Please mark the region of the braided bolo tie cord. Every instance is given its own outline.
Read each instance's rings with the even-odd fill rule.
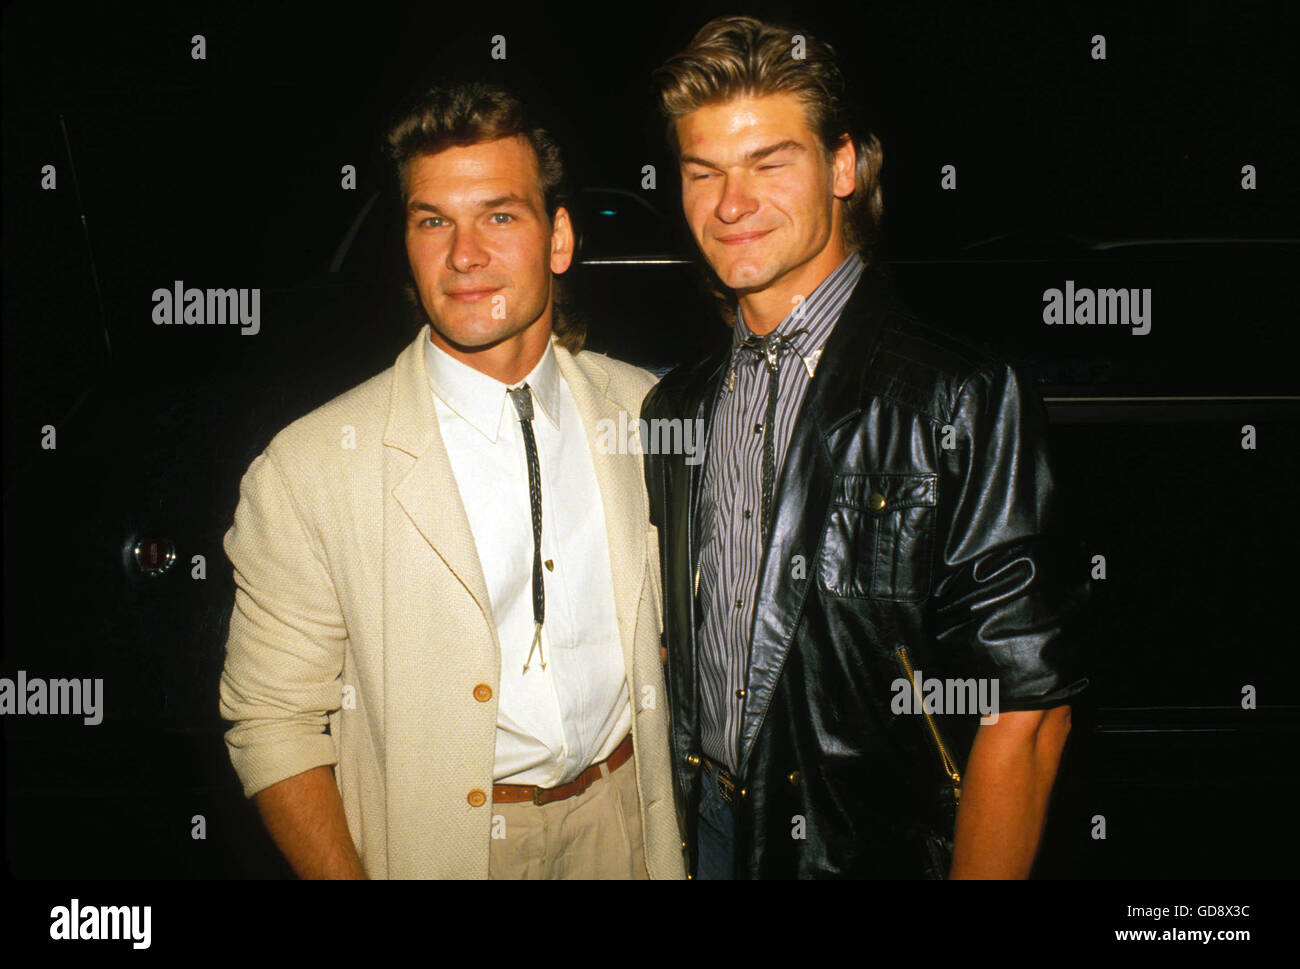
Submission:
[[[792,343],[793,337],[807,332],[804,328],[783,336],[769,335],[762,337],[752,337],[739,343],[738,347],[760,354],[768,372],[767,397],[764,424],[761,511],[760,526],[764,544],[770,535],[775,471],[775,443],[774,424],[778,398],[778,388],[780,368],[780,352],[787,349],[799,355]]]
[[[532,578],[534,633],[528,656],[523,666],[524,674],[528,671],[534,651],[538,652],[541,669],[545,670],[546,666],[540,640],[544,619],[545,607],[540,545],[542,518],[539,459],[532,427],[533,411],[530,387],[525,384],[521,387],[510,390],[509,394],[519,416],[527,458],[533,538],[533,561]]]

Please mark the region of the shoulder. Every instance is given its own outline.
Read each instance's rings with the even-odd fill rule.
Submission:
[[[942,322],[922,318],[905,301],[888,278],[877,274],[870,281],[880,288],[871,305],[879,336],[864,375],[864,392],[886,398],[926,414],[938,422],[948,423],[971,391],[1016,381],[1014,365],[989,345],[971,337]]]
[[[657,383],[646,397],[643,406],[643,415],[656,417],[679,416],[689,411],[694,412],[694,403],[707,386],[710,379],[725,362],[730,347],[710,354],[692,363],[680,365],[671,370]]]
[[[593,363],[605,369],[610,375],[612,385],[616,384],[637,389],[644,395],[658,380],[654,373],[644,368],[601,354],[590,351],[584,351],[578,356],[587,358],[589,363]]]
[[[576,370],[615,399],[639,404],[658,379],[651,371],[597,352],[586,350],[572,353],[557,344],[554,349],[557,355],[565,355],[571,361]]]
[[[883,329],[875,366],[869,369],[867,381],[872,392],[908,404],[940,421],[949,421],[966,384],[982,375],[987,376],[999,368],[999,362],[991,352],[940,327],[912,318],[896,318],[888,321]]]
[[[355,473],[358,455],[378,449],[381,445],[391,397],[395,366],[384,371],[335,397],[295,420],[276,433],[265,450],[290,481],[310,479],[338,480],[336,476]]]

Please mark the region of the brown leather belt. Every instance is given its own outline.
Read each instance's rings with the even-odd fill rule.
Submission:
[[[544,788],[533,785],[493,784],[493,803],[514,803],[530,801],[537,805],[545,804],[565,799],[583,793],[596,781],[602,777],[601,764],[606,766],[605,774],[611,773],[630,760],[633,754],[632,737],[630,733],[606,759],[590,766],[571,782],[554,788]]]

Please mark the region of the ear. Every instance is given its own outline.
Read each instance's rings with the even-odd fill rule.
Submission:
[[[559,206],[556,211],[553,221],[551,241],[550,264],[551,271],[556,274],[563,274],[569,267],[574,256],[575,237],[570,216],[566,208]]]
[[[845,132],[832,157],[833,171],[833,193],[835,197],[843,199],[851,195],[856,186],[857,155],[853,139]]]

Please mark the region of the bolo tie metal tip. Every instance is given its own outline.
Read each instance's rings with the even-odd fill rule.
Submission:
[[[546,664],[541,650],[540,637],[542,629],[542,623],[535,623],[535,633],[528,656],[521,672],[526,673],[528,670],[534,650],[538,651],[540,666],[543,671],[546,669]]]

